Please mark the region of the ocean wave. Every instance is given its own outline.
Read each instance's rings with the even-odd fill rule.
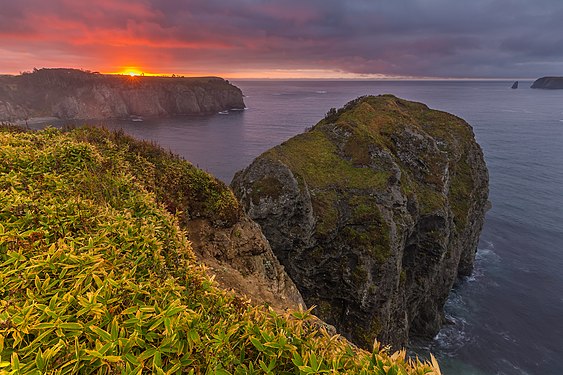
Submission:
[[[532,374],[522,369],[506,359],[503,359],[500,361],[509,367],[514,371],[510,373],[512,374],[521,375],[530,375]],[[498,373],[503,375],[508,373],[500,372]]]
[[[435,337],[433,342],[433,346],[437,346],[442,353],[448,354],[452,354],[456,353],[459,349],[472,342],[475,339],[467,333],[466,327],[467,323],[460,321],[453,325],[448,326],[442,329]]]
[[[476,265],[480,265],[483,263],[491,264],[489,263],[493,262],[499,262],[502,258],[494,251],[494,247],[488,247],[486,248],[478,248],[475,258],[476,262]]]

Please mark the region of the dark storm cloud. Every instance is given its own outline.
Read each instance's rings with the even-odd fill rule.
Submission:
[[[325,69],[353,73],[445,77],[533,77],[550,74],[563,74],[563,0],[483,0],[463,1],[441,0],[349,0],[345,1],[327,0],[148,0],[144,1],[102,0],[90,3],[67,0],[0,0],[0,50],[5,53],[43,57],[55,63],[57,54],[67,56],[67,61],[104,66],[124,64],[125,60],[138,61],[154,70],[187,72],[192,71],[227,72],[280,69]],[[0,71],[5,68],[0,60]]]

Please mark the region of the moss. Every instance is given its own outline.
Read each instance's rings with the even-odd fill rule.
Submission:
[[[462,160],[456,165],[451,182],[449,195],[450,203],[454,216],[454,222],[456,227],[461,228],[466,225],[471,202],[471,192],[473,189],[473,181],[470,167],[466,160]]]
[[[353,195],[348,200],[350,207],[352,211],[351,223],[360,224],[370,222],[380,223],[383,222],[382,216],[377,204],[375,197],[368,195]]]
[[[401,271],[399,280],[400,284],[401,285],[405,285],[407,278],[407,273],[405,269],[404,269],[402,270]]]
[[[421,214],[424,215],[430,214],[440,210],[444,210],[446,203],[443,194],[426,185],[419,184],[417,187],[416,194],[419,204]]]
[[[316,306],[313,310],[313,313],[321,319],[327,321],[335,321],[334,317],[332,316],[333,312],[332,306],[330,302],[325,300],[318,299],[314,304]]]
[[[366,283],[368,274],[366,270],[363,266],[359,265],[353,270],[352,275],[352,281],[354,284],[354,286],[359,287],[365,284]]]
[[[350,239],[358,246],[369,250],[374,258],[380,263],[384,263],[391,253],[390,248],[390,228],[380,211],[374,197],[367,195],[354,195],[349,200],[349,204],[352,211],[352,215],[349,221],[354,227],[362,228],[362,231],[351,228],[347,229]]]
[[[389,234],[386,224],[380,223],[382,224],[370,224],[363,227],[346,226],[339,232],[342,238],[342,242],[347,244],[352,248],[361,251],[366,254],[368,254],[379,263],[382,264],[388,259],[391,254],[389,239]]]
[[[254,204],[259,204],[260,198],[265,197],[270,198],[275,200],[280,197],[283,191],[283,187],[279,180],[273,177],[267,176],[254,182],[251,187],[251,199]]]
[[[323,190],[321,191],[317,190],[312,193],[311,197],[313,210],[317,219],[317,223],[315,229],[317,234],[321,236],[326,236],[331,232],[337,229],[339,219],[339,215],[337,207],[338,195],[335,190]]]
[[[353,165],[357,167],[360,166],[368,166],[371,164],[370,145],[374,143],[370,136],[362,132],[355,132],[355,134],[349,138],[346,142],[344,146],[344,154],[349,157]]]
[[[351,161],[343,159],[340,155],[337,147],[322,130],[316,128],[308,132],[295,137],[268,151],[263,157],[279,160],[290,167],[294,174],[300,175],[312,189],[325,189],[342,187],[359,189],[382,188],[387,181],[388,173],[382,172],[375,172],[368,168],[357,167]]]
[[[369,324],[368,328],[363,327],[359,325],[355,327],[353,333],[354,337],[357,337],[359,343],[364,346],[373,346],[374,341],[382,330],[382,325],[378,317],[373,317],[372,321]]]

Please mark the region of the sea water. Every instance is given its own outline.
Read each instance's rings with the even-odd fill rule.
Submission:
[[[452,323],[443,328],[433,340],[417,344],[413,349],[423,356],[428,350],[437,356],[446,375],[469,374],[563,374],[563,90],[536,90],[528,88],[531,82],[520,82],[520,89],[510,90],[512,82],[444,81],[333,81],[239,81],[234,83],[244,91],[247,110],[207,116],[188,116],[138,122],[119,121],[105,122],[106,126],[123,129],[134,136],[155,141],[228,183],[236,171],[245,167],[258,155],[318,122],[331,107],[339,108],[348,101],[362,95],[393,94],[406,99],[423,102],[432,108],[446,111],[462,117],[472,125],[477,139],[483,149],[490,174],[490,199],[493,207],[487,214],[477,254],[473,276],[458,281],[446,304],[446,313]]]

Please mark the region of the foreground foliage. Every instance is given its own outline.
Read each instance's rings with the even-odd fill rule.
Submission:
[[[372,353],[359,350],[337,336],[331,336],[305,311],[294,311],[283,316],[265,308],[253,306],[236,296],[218,289],[196,262],[188,241],[177,223],[187,214],[165,210],[167,184],[156,188],[157,179],[145,177],[158,169],[157,162],[188,164],[140,141],[135,144],[139,152],[132,152],[133,140],[115,141],[122,136],[95,129],[80,129],[65,133],[51,128],[40,132],[22,132],[3,126],[0,134],[0,374],[25,374],[111,373],[132,374],[150,373],[165,374],[303,374],[326,373],[389,374],[420,374],[439,373],[438,366],[407,360],[403,351],[390,355],[377,346]],[[236,213],[237,205],[221,187],[217,195],[207,181],[211,179],[202,175],[200,182],[189,185],[194,190],[173,193],[193,200],[198,191],[210,199],[200,209]],[[218,223],[230,218],[218,215]]]

